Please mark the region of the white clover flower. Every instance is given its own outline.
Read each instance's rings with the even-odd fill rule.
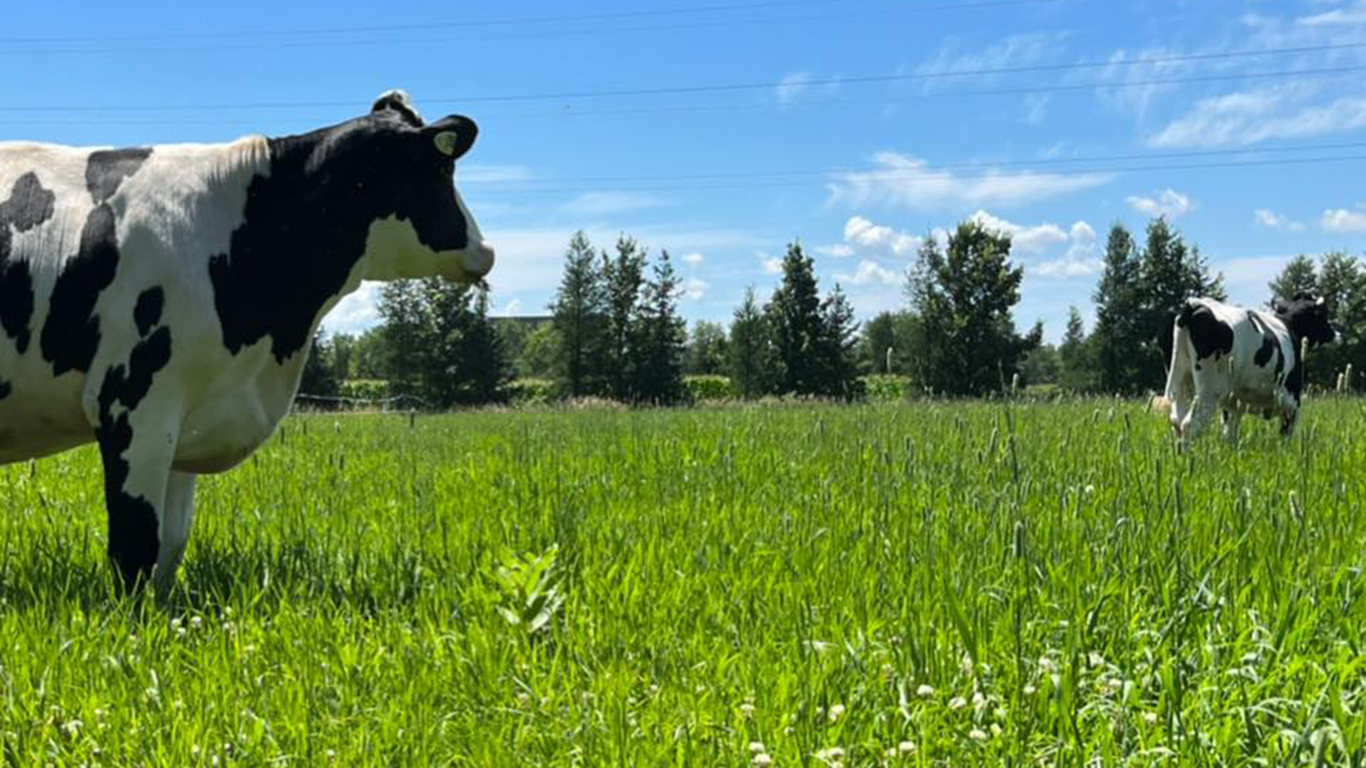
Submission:
[[[835,746],[817,752],[816,757],[828,763],[837,763],[843,760],[845,752],[841,747]]]
[[[832,722],[837,721],[842,716],[846,709],[843,704],[836,704],[831,706],[828,716],[828,719]]]
[[[770,755],[766,753],[759,753],[752,756],[751,764],[757,768],[766,768],[772,765],[773,761]]]
[[[1104,659],[1098,652],[1093,651],[1088,653],[1088,663],[1092,668],[1101,667],[1104,663]]]
[[[747,718],[752,718],[756,709],[753,704],[748,702],[745,702],[740,705],[739,709],[743,717]]]
[[[935,695],[935,688],[927,684],[921,684],[917,689],[916,694],[921,697],[929,697]]]
[[[1031,696],[1036,693],[1036,687],[1032,684],[1026,684],[1023,689],[1023,693],[1028,696]]]
[[[967,706],[967,701],[961,696],[955,696],[949,701],[948,706],[951,710],[958,710]]]
[[[898,752],[904,755],[908,755],[914,753],[916,750],[916,746],[914,742],[907,740],[900,742],[897,748]]]
[[[1153,712],[1145,712],[1143,715],[1144,722],[1150,725],[1153,725],[1157,723],[1159,719],[1157,713]]]
[[[981,742],[988,739],[988,734],[979,728],[973,728],[968,734],[971,739]]]
[[[762,742],[754,741],[749,744],[749,751],[756,754],[765,752],[767,751],[765,746]]]
[[[202,627],[202,618],[199,616],[195,616],[190,619],[190,625],[191,629],[197,630]]]

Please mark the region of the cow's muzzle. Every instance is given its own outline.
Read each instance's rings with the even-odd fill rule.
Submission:
[[[473,282],[482,278],[490,272],[495,261],[495,252],[492,246],[486,241],[481,240],[477,243],[472,243],[469,248],[460,253],[455,260],[454,269],[444,271],[443,276],[450,279],[462,282]]]

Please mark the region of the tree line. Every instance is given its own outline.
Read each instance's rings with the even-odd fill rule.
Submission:
[[[655,254],[623,233],[610,249],[597,249],[581,231],[568,242],[560,284],[544,318],[491,318],[486,285],[458,286],[435,280],[390,282],[382,288],[378,309],[382,322],[360,336],[316,337],[300,391],[319,396],[358,391],[374,396],[406,396],[432,408],[505,402],[520,388],[537,381],[549,398],[599,397],[637,404],[676,404],[689,400],[689,384],[708,376],[731,396],[797,395],[844,399],[861,397],[867,375],[896,375],[912,391],[951,396],[982,396],[1019,384],[1050,385],[1069,392],[1135,394],[1163,388],[1172,318],[1187,296],[1226,297],[1222,276],[1212,274],[1200,251],[1160,216],[1147,223],[1142,242],[1118,222],[1108,232],[1101,275],[1092,294],[1097,315],[1089,334],[1079,309],[1071,306],[1061,344],[1044,345],[1042,324],[1020,333],[1013,320],[1024,272],[1011,258],[1011,237],[972,220],[962,222],[944,238],[926,237],[908,270],[902,307],[857,324],[850,301],[837,284],[822,294],[814,263],[797,242],[787,246],[778,286],[765,300],[749,287],[728,325],[700,320],[689,331],[677,308],[682,286],[667,250]],[[1345,332],[1343,343],[1317,353],[1309,368],[1310,383],[1330,387],[1343,367],[1366,356],[1366,339],[1349,324],[1366,303],[1366,267],[1353,255],[1327,254],[1316,261],[1304,255],[1291,261],[1269,286],[1268,299],[1308,292],[1331,297],[1335,323]]]

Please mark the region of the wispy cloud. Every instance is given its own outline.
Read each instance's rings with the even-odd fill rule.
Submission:
[[[466,164],[461,163],[457,168],[456,177],[459,183],[481,184],[486,183],[507,183],[530,180],[536,178],[531,170],[525,166],[510,164],[480,164],[476,163]]]
[[[684,254],[681,258],[684,262],[691,266],[695,267],[701,264],[705,261],[705,257],[703,253],[695,251]]]
[[[1003,172],[993,167],[976,174],[958,176],[949,171],[933,169],[922,159],[894,152],[880,152],[873,157],[878,170],[838,173],[827,186],[833,203],[841,203],[857,207],[872,204],[892,204],[920,210],[935,210],[967,206],[1003,207],[1061,196],[1107,184],[1115,177],[1108,173],[1090,173],[1071,175],[1027,172]]]
[[[1169,219],[1174,219],[1191,211],[1195,207],[1192,199],[1187,195],[1169,188],[1153,196],[1129,196],[1125,198],[1125,202],[1136,211],[1146,216],[1153,217],[1164,216]]]
[[[1295,231],[1304,231],[1304,224],[1290,219],[1269,209],[1262,208],[1254,211],[1254,218],[1257,224],[1265,228],[1276,230]]]
[[[1031,33],[1012,35],[984,48],[969,50],[965,48],[961,38],[952,35],[942,43],[935,55],[918,65],[914,70],[915,74],[928,75],[959,72],[977,72],[1032,64],[1044,59],[1067,37],[1066,33],[1054,33],[1048,34]],[[972,75],[974,76],[926,78],[925,90],[945,90],[960,82],[979,85],[996,77],[992,75]]]
[[[331,334],[342,333],[357,334],[379,322],[380,318],[377,306],[382,283],[374,282],[364,282],[356,291],[342,298],[323,320],[322,326],[325,331]]]
[[[774,256],[765,251],[755,251],[754,255],[759,260],[761,268],[764,274],[769,275],[777,275],[782,273],[782,259]]]
[[[1366,232],[1366,204],[1361,204],[1355,209],[1332,209],[1324,211],[1320,222],[1323,229],[1330,232],[1339,233],[1349,233]]]
[[[1325,100],[1320,98],[1321,86],[1304,82],[1267,86],[1199,100],[1189,112],[1172,121],[1146,141],[1150,147],[1163,148],[1246,146],[1269,140],[1305,138],[1349,131],[1366,127],[1366,95],[1339,96]]]
[[[603,216],[666,206],[669,201],[655,195],[645,193],[626,191],[584,192],[561,207],[560,212],[565,215],[578,216]]]

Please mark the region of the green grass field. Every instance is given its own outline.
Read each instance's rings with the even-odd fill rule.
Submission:
[[[644,412],[477,413],[437,417],[293,416],[267,447],[237,470],[201,481],[196,526],[177,594],[163,602],[118,597],[104,553],[104,515],[94,450],[0,468],[0,737],[6,765],[910,766],[1361,765],[1366,761],[1366,403],[1358,400],[1311,400],[1295,440],[1281,443],[1269,422],[1249,421],[1236,453],[1215,437],[1178,456],[1163,423],[1136,403],[771,408]]]

